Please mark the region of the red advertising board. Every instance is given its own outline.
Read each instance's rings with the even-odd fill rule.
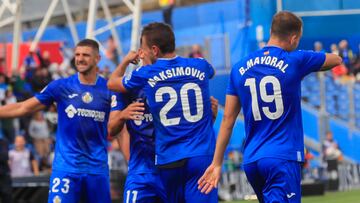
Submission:
[[[62,42],[41,42],[38,44],[38,48],[40,51],[40,53],[44,53],[42,52],[48,51],[50,56],[50,61],[56,63],[60,64],[63,60],[63,58],[60,49]],[[21,43],[19,49],[19,53],[18,64],[19,64],[18,69],[19,71],[19,69],[23,63],[26,56],[29,52],[30,47],[30,43]],[[6,58],[6,62],[7,72],[9,76],[11,74],[11,70],[12,50],[12,44],[8,43],[6,46],[6,54],[5,52]]]

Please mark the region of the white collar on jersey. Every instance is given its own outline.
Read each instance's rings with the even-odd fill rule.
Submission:
[[[79,77],[79,73],[78,71],[77,76],[78,80],[80,84],[85,85],[96,85],[97,81],[98,81],[99,76],[100,75],[96,74],[96,81],[95,79],[94,83],[86,84],[88,83],[82,83]]]
[[[178,57],[178,55],[175,56],[171,58],[159,58],[156,60],[172,60]]]

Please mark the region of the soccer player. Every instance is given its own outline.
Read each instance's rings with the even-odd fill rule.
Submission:
[[[129,93],[124,96],[124,102],[123,106],[130,105],[125,109],[120,109],[112,113],[109,119],[108,129],[111,136],[117,135],[123,128],[125,123],[130,136],[130,157],[128,167],[128,173],[125,184],[124,191],[124,203],[134,202],[145,203],[152,203],[167,202],[166,193],[161,181],[158,170],[155,166],[155,158],[154,133],[153,119],[146,102],[146,98],[143,91],[139,89],[139,91]],[[142,56],[141,51],[140,54],[133,52],[129,52],[120,65],[125,67],[137,59],[139,55]],[[133,117],[133,120],[127,120],[123,117],[127,117],[135,116],[128,113],[136,111],[142,112],[143,114],[137,118]],[[143,104],[145,107],[135,107],[134,104]],[[143,60],[144,64],[150,64],[147,63]],[[127,136],[126,134],[122,134],[122,136]]]
[[[217,202],[217,194],[216,190],[207,195],[201,193],[197,189],[197,180],[206,169],[206,165],[210,165],[215,146],[215,140],[213,128],[212,113],[209,92],[209,80],[214,74],[213,67],[203,59],[189,59],[180,57],[175,54],[175,42],[174,33],[168,25],[161,23],[152,23],[144,27],[141,36],[141,47],[145,58],[150,61],[152,65],[146,65],[137,69],[128,77],[123,77],[126,66],[121,66],[114,71],[108,83],[109,89],[124,92],[130,92],[143,91],[149,108],[152,115],[155,129],[155,164],[159,168],[159,172],[167,194],[168,202]]]
[[[289,12],[284,11],[276,14],[273,18],[271,28],[271,35],[267,45],[263,48],[250,54],[234,66],[231,72],[229,85],[228,85],[224,115],[220,129],[213,161],[199,181],[199,189],[206,194],[216,188],[221,175],[221,168],[225,149],[229,141],[233,126],[242,105],[244,114],[246,137],[244,148],[244,157],[243,162],[246,175],[260,202],[301,202],[300,173],[301,164],[304,160],[304,150],[303,131],[301,115],[301,81],[304,77],[312,72],[328,70],[337,65],[341,64],[341,58],[336,55],[309,51],[294,51],[297,47],[302,34],[302,22],[300,18]]]
[[[64,79],[60,79],[52,82],[38,94],[31,98],[25,101],[0,107],[0,118],[17,117],[33,113],[37,111],[42,110],[56,101],[58,114],[58,126],[56,138],[55,154],[50,181],[48,203],[57,202],[77,203],[81,199],[86,202],[95,203],[103,202],[110,203],[109,170],[107,160],[107,124],[111,108],[122,108],[117,105],[120,98],[107,89],[106,84],[106,80],[97,74],[97,64],[100,59],[98,43],[94,40],[86,39],[81,41],[76,45],[75,52],[75,64],[79,73]]]
[[[165,189],[162,185],[158,170],[155,165],[155,150],[154,131],[153,118],[148,107],[146,97],[143,91],[139,90],[134,93],[127,93],[126,95],[128,108],[135,103],[140,102],[145,104],[144,114],[137,120],[135,119],[126,121],[126,126],[130,134],[130,153],[129,169],[125,185],[124,194],[124,202],[134,201],[139,202],[168,202],[166,195]],[[127,114],[126,110],[122,111],[116,111],[110,116],[108,128],[110,135],[115,135],[120,131],[122,126],[124,126],[125,121],[122,117]],[[125,68],[132,62],[136,62],[142,59],[143,65],[148,65],[152,63],[144,57],[144,54],[141,48],[138,53],[134,52],[129,52],[120,65]],[[216,118],[218,102],[215,98],[211,97],[211,105],[213,113],[213,118]],[[126,116],[131,118],[131,115]]]

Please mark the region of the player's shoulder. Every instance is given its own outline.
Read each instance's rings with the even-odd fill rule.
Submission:
[[[52,81],[48,84],[51,86],[61,86],[65,85],[71,81],[72,80],[72,76],[71,76],[64,78],[60,78]]]
[[[147,75],[149,71],[153,69],[152,67],[154,66],[151,64],[149,65],[142,65],[137,67],[133,70],[127,74],[127,75],[131,77],[134,74],[141,77],[143,75]]]
[[[300,63],[304,58],[304,57],[314,55],[312,54],[316,54],[316,52],[312,50],[305,50],[299,49],[301,50],[296,50],[289,52],[289,58],[296,61]]]
[[[97,78],[97,83],[95,84],[104,86],[105,85],[106,87],[107,83],[107,79],[105,79],[102,75],[98,75]]]
[[[300,50],[295,50],[289,53],[289,55],[296,57],[303,57],[305,55],[310,55],[318,53],[319,52],[317,52],[313,50],[309,50],[299,49]]]
[[[180,57],[179,55],[178,59],[178,63],[177,64],[183,67],[193,67],[199,69],[203,71],[205,71],[209,70],[209,66],[212,69],[214,69],[212,65],[204,58],[190,58]]]
[[[204,58],[199,57],[197,58],[183,58],[183,60],[187,60],[192,63],[199,64],[206,64],[206,65],[210,63]]]

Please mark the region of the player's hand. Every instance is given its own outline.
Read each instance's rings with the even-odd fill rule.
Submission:
[[[218,112],[218,100],[216,99],[212,96],[210,97],[211,103],[211,107],[213,115],[213,120],[217,120],[216,119]]]
[[[139,63],[140,60],[138,52],[132,51],[131,51],[125,56],[124,60],[128,62],[129,63],[135,64],[135,65]]]
[[[134,102],[126,107],[122,112],[121,110],[121,115],[122,119],[127,120],[137,120],[145,113],[143,113],[145,109],[144,107],[144,103],[140,102]]]
[[[198,181],[198,189],[201,190],[201,193],[209,194],[214,188],[216,188],[221,176],[221,165],[219,166],[217,166],[213,164],[211,164],[207,169],[203,175]]]

